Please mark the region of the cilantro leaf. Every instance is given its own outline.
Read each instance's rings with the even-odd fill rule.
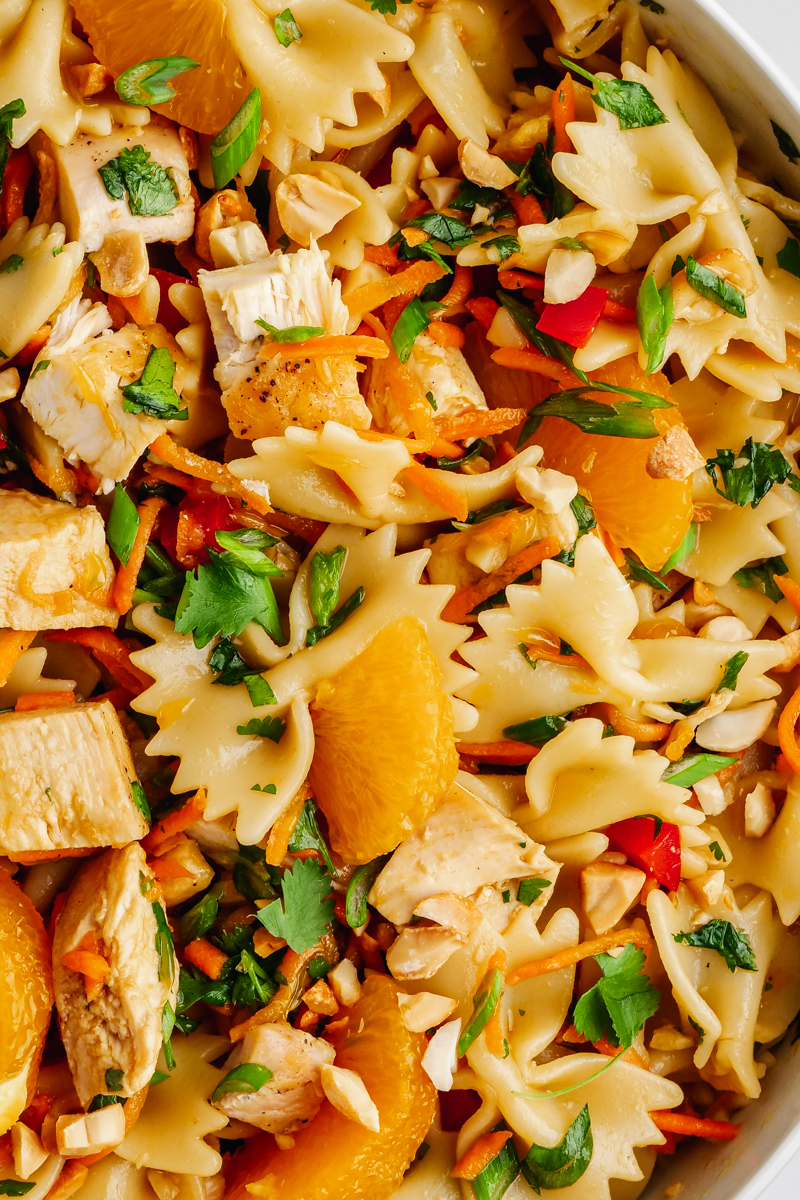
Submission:
[[[30,1191],[36,1186],[35,1181],[24,1182],[8,1179],[0,1180],[0,1196],[18,1197],[26,1195]]]
[[[254,323],[266,330],[272,342],[283,344],[288,343],[300,343],[325,334],[326,330],[320,327],[294,326],[283,329],[278,329],[258,317]]]
[[[553,560],[574,567],[575,549],[579,541],[587,532],[596,527],[596,522],[591,504],[582,495],[577,495],[570,503],[570,507],[576,519],[578,526],[578,533],[575,541],[572,546],[560,552]]]
[[[795,492],[800,492],[800,478],[795,476],[789,463],[778,448],[767,443],[756,443],[749,437],[737,456],[731,449],[718,449],[716,457],[707,460],[705,469],[718,493],[740,507],[750,504],[752,508],[757,508],[774,484],[786,482]]]
[[[273,877],[277,881],[280,873],[266,863],[264,847],[257,846],[240,846],[233,870],[233,879],[236,889],[249,900],[275,899],[278,893],[273,881]]]
[[[790,236],[783,247],[777,254],[777,260],[778,266],[799,278],[800,278],[800,245],[796,239]]]
[[[256,573],[239,563],[231,552],[221,554],[208,549],[209,563],[187,573],[175,617],[175,631],[186,634],[192,633],[197,648],[205,647],[215,635],[238,636],[251,621],[255,621],[279,644],[285,644],[285,639],[280,623],[277,605],[271,585],[265,574]]]
[[[800,150],[792,137],[781,127],[774,121],[770,121],[780,150],[790,161],[795,162],[800,161]]]
[[[371,10],[384,14],[389,14],[394,15],[397,11],[396,0],[370,0]],[[412,2],[412,0],[398,0],[402,4],[407,4]]]
[[[341,545],[329,553],[319,551],[314,554],[311,563],[309,586],[309,597],[311,609],[318,626],[325,628],[330,624],[331,616],[339,602],[341,577],[348,551]]]
[[[316,806],[313,800],[308,799],[304,804],[288,844],[288,850],[292,853],[296,854],[304,850],[315,849],[321,854],[332,876],[336,877],[338,873],[332,861],[328,847],[320,831],[316,817]]]
[[[186,56],[170,56],[141,62],[129,68],[120,75],[115,84],[117,93],[123,101],[136,106],[146,106],[167,103],[175,97],[175,91],[167,82],[172,78],[187,71],[195,69],[200,65]]]
[[[12,254],[0,263],[0,274],[4,274],[18,271],[24,262],[23,257],[17,254]]]
[[[565,216],[574,208],[575,199],[571,191],[555,177],[551,167],[552,153],[552,145],[548,137],[548,147],[538,142],[531,156],[522,167],[512,163],[507,164],[518,174],[518,181],[514,188],[522,197],[532,193],[549,204],[549,219],[553,220]]]
[[[640,6],[649,10],[658,15],[664,14],[665,10],[664,6],[657,2],[657,0],[640,0]]]
[[[149,161],[152,155],[141,144],[130,148],[123,148],[116,158],[110,160],[98,170],[106,191],[113,199],[121,200],[127,195],[128,210],[135,216],[151,216],[164,215],[172,211],[178,203],[178,193],[169,172],[157,163]]]
[[[495,206],[508,203],[503,191],[487,186],[482,186],[464,178],[460,185],[459,191],[448,207],[455,210],[472,212],[478,206],[490,209]]]
[[[571,70],[576,71],[595,85],[595,91],[592,98],[599,106],[617,116],[621,131],[655,126],[668,123],[668,119],[656,102],[652,94],[644,85],[631,81],[613,79],[607,81],[598,79],[595,75],[569,60],[562,57],[561,62]]]
[[[128,1097],[100,1093],[94,1096],[91,1101],[87,1110],[88,1114],[116,1104],[124,1105]]]
[[[744,320],[747,315],[744,294],[713,271],[701,264],[690,254],[686,264],[686,279],[692,289],[730,314]]]
[[[109,1093],[117,1092],[121,1090],[124,1076],[124,1069],[108,1068],[105,1073],[105,1085]]]
[[[521,1164],[522,1174],[538,1195],[542,1189],[551,1190],[569,1187],[582,1177],[590,1164],[593,1152],[593,1141],[588,1103],[583,1108],[567,1130],[562,1141],[552,1148],[546,1148],[534,1143]]]
[[[648,361],[646,370],[648,375],[660,370],[665,358],[667,336],[673,320],[673,303],[672,284],[670,279],[659,290],[653,274],[649,274],[639,289],[636,308],[636,319],[643,347],[648,356]]]
[[[505,262],[507,258],[520,251],[520,244],[518,238],[513,235],[509,234],[495,237],[487,240],[482,243],[483,248],[494,247],[499,255],[500,263]]]
[[[772,602],[778,602],[783,598],[783,594],[775,581],[774,576],[788,574],[788,567],[781,556],[774,556],[763,561],[760,565],[742,568],[733,574],[734,581],[741,587],[762,591]]]
[[[434,210],[423,214],[408,221],[404,228],[418,228],[427,234],[429,238],[442,243],[451,249],[457,249],[465,247],[475,240],[473,230],[458,218]]]
[[[524,905],[529,906],[535,902],[546,888],[551,886],[551,882],[542,878],[529,878],[521,880],[518,886],[517,897],[517,901]]]
[[[691,946],[715,951],[723,957],[732,974],[737,968],[750,971],[757,971],[757,966],[747,933],[736,929],[730,921],[714,918],[696,930],[689,932],[683,931],[673,936],[675,941]]]
[[[248,528],[235,530],[216,530],[215,535],[217,543],[236,558],[240,563],[255,574],[279,577],[283,574],[265,554],[266,550],[277,544],[278,539],[260,530]]]
[[[237,732],[241,735],[253,735],[265,737],[277,743],[281,740],[287,724],[279,718],[267,716],[263,718],[251,718],[246,725],[237,725]]]
[[[716,690],[720,691],[728,689],[735,690],[739,674],[750,656],[747,652],[740,651],[727,660],[721,680]]]
[[[314,946],[329,928],[333,919],[334,901],[331,891],[331,877],[322,865],[313,858],[297,860],[291,870],[285,871],[282,880],[282,898],[259,910],[257,918],[265,928],[276,936],[285,938],[291,949],[299,953]]]
[[[727,859],[718,841],[715,841],[710,843],[708,848],[713,853],[715,860],[725,862]]]
[[[181,941],[185,944],[191,941],[204,937],[212,927],[216,919],[219,909],[219,897],[210,891],[181,917],[180,927]]]
[[[172,386],[176,367],[166,347],[151,347],[143,372],[139,380],[122,387],[124,411],[132,413],[144,413],[149,416],[165,420],[188,420],[188,408],[181,406],[181,398]]]
[[[250,667],[239,654],[229,637],[224,637],[217,643],[209,659],[209,666],[213,672],[220,672],[213,683],[225,686],[232,686],[244,682],[254,707],[278,703],[269,683],[260,672]]]
[[[614,1045],[629,1048],[648,1018],[658,1010],[661,993],[651,985],[649,977],[641,972],[645,961],[642,949],[629,942],[617,958],[604,953],[594,956],[602,972],[602,978],[578,1000],[574,1014],[574,1027],[592,1043],[604,1038]]]
[[[26,107],[22,99],[18,98],[6,104],[0,108],[0,192],[1,194],[5,169],[11,150],[11,144],[13,121],[20,118],[26,114]]]

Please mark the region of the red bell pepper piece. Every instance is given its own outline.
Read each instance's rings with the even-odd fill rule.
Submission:
[[[221,548],[216,541],[215,535],[218,530],[233,530],[241,527],[233,518],[233,513],[239,510],[241,506],[239,499],[225,496],[217,496],[211,499],[192,504],[184,502],[176,509],[172,509],[165,513],[159,535],[162,546],[173,560],[177,560],[177,528],[180,512],[187,511],[194,522],[203,532],[205,546],[221,552]],[[202,549],[194,556],[202,563],[208,562],[207,550]]]
[[[174,308],[168,297],[169,288],[175,283],[192,284],[192,280],[171,272],[156,268],[151,268],[150,272],[157,280],[160,286],[160,301],[157,317],[157,321],[165,327],[169,333],[174,336],[187,326],[188,321]]]
[[[681,855],[679,830],[676,825],[664,822],[656,835],[656,822],[654,818],[645,816],[625,820],[611,825],[606,831],[612,847],[624,853],[632,864],[643,870],[651,877],[672,891],[676,890],[680,882]]]
[[[610,294],[607,289],[590,286],[576,300],[563,304],[546,304],[538,323],[539,332],[552,336],[578,349],[586,346],[602,315]]]

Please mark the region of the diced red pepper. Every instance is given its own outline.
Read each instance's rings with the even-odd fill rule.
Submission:
[[[609,297],[608,289],[589,286],[583,294],[573,301],[563,304],[546,304],[538,325],[539,332],[552,336],[576,348],[582,348],[586,345],[599,322]]]
[[[239,511],[241,504],[240,499],[224,496],[217,496],[212,499],[202,501],[194,504],[182,502],[179,508],[170,509],[165,513],[159,534],[159,538],[163,547],[174,561],[177,557],[177,529],[180,512],[187,511],[196,525],[200,527],[203,533],[205,547],[211,546],[215,550],[221,550],[214,536],[218,530],[232,530],[240,527],[233,517],[234,512]],[[207,552],[205,548],[196,555],[199,562],[208,562]]]
[[[187,321],[174,307],[169,299],[168,293],[171,286],[176,283],[192,284],[192,280],[183,276],[157,268],[151,268],[150,272],[157,280],[160,286],[160,301],[157,317],[157,321],[165,327],[169,333],[174,336],[187,326]]]
[[[676,890],[680,882],[681,855],[679,830],[676,825],[664,822],[656,835],[656,822],[654,818],[645,816],[625,820],[608,827],[606,831],[612,848],[620,851],[626,855],[631,864],[643,870],[651,877],[672,891]]]

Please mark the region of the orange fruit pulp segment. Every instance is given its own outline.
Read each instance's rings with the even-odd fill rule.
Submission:
[[[646,471],[647,460],[655,443],[654,439],[611,437],[585,433],[562,418],[546,417],[532,440],[544,448],[544,465],[573,476],[592,504],[597,521],[618,546],[632,550],[648,568],[658,571],[678,546],[688,530],[692,513],[691,480],[653,479]],[[613,363],[593,373],[595,379],[671,399],[669,383],[661,372],[647,377],[633,356]],[[659,432],[683,421],[676,407],[651,411]],[[602,392],[589,392],[591,399],[604,403],[632,399],[624,395]]]
[[[207,135],[221,131],[244,101],[250,89],[246,75],[226,36],[227,13],[223,0],[76,0],[74,10],[88,37],[97,59],[117,77],[129,68],[143,61],[171,56],[187,56],[199,64],[197,68],[175,77],[169,82],[176,94],[172,101],[154,109],[180,123]]]
[[[28,1104],[32,1095],[36,1071],[49,1024],[53,998],[50,943],[39,913],[5,870],[0,869],[0,978],[3,982],[3,1002],[0,1006],[0,1134],[5,1133]]]
[[[458,767],[451,703],[441,686],[442,674],[422,623],[413,617],[403,617],[378,633],[367,647],[334,678],[321,685],[312,708],[315,732],[315,751],[308,782],[327,819],[333,848],[349,863],[365,863],[393,849],[433,812],[453,782]]]
[[[260,1135],[249,1141],[243,1151],[231,1160],[227,1173],[226,1200],[248,1200],[255,1195],[271,1200],[385,1200],[393,1194],[429,1128],[435,1112],[436,1090],[420,1064],[427,1045],[425,1037],[406,1030],[397,1001],[398,986],[387,976],[374,975],[366,978],[359,1001],[346,1013],[347,1021],[327,1035],[336,1050],[336,1065],[355,1071],[362,1079],[380,1114],[380,1132],[374,1133],[339,1113],[326,1099],[312,1122],[295,1134],[295,1147],[281,1152],[271,1135]]]

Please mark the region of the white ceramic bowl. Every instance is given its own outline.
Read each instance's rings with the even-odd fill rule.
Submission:
[[[800,166],[791,164],[779,149],[769,120],[775,120],[800,146],[800,92],[742,28],[713,0],[664,0],[665,13],[658,16],[642,8],[643,22],[651,39],[666,38],[671,48],[699,74],[711,90],[734,130],[746,135],[745,147],[759,165],[758,174],[766,182],[776,179],[783,191],[800,199]],[[684,1143],[675,1157],[662,1158],[641,1200],[662,1200],[668,1187],[682,1182],[678,1200],[757,1200],[800,1147],[800,1040],[791,1045],[791,1032],[777,1051],[778,1062],[765,1076],[762,1096],[744,1112],[742,1131],[734,1143]],[[769,4],[772,0],[753,0],[757,4]],[[800,1177],[796,1191],[800,1197]]]

